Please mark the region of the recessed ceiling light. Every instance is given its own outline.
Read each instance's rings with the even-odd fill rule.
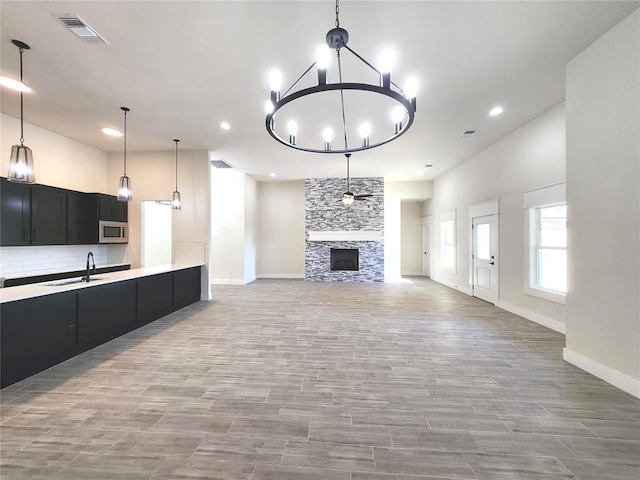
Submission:
[[[502,106],[495,106],[489,113],[489,115],[493,117],[500,115],[504,111]]]
[[[270,176],[271,178],[275,178],[276,176],[276,174],[275,173],[271,173]]]
[[[220,124],[220,128],[222,128],[224,130],[229,130],[231,127],[229,123],[227,122],[223,122]]]
[[[121,131],[113,128],[107,127],[105,127],[101,129],[103,133],[104,133],[111,136],[121,137],[123,135]]]

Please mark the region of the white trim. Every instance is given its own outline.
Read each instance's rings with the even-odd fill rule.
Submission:
[[[564,182],[544,187],[533,189],[523,192],[523,207],[525,209],[566,202],[566,185]]]
[[[427,216],[425,216],[421,217],[421,225],[431,225],[433,222],[433,216],[429,215]]]
[[[504,302],[498,301],[494,306],[515,314],[533,322],[541,325],[563,334],[566,334],[566,324],[558,320],[548,317],[518,306]]]
[[[401,274],[401,276],[423,276],[423,274],[420,270],[420,272],[412,271],[402,271]]]
[[[472,296],[473,293],[471,289],[467,287],[463,287],[453,282],[448,281],[446,280],[433,277],[431,277],[431,280],[433,280],[441,284],[453,289],[457,290],[470,296]]]
[[[489,201],[469,206],[469,218],[472,219],[477,217],[488,216],[495,214],[499,214],[499,199]]]
[[[308,231],[308,241],[370,241],[381,242],[383,239],[383,235],[381,231]]]
[[[305,273],[281,273],[283,274],[275,273],[261,273],[257,275],[257,279],[305,279]]]
[[[211,282],[212,285],[245,285],[251,282],[247,282],[243,279],[212,279]]]
[[[563,359],[568,362],[626,392],[640,399],[640,380],[622,373],[614,369],[565,347],[563,350]]]
[[[528,295],[534,296],[545,300],[550,301],[561,304],[566,305],[566,295],[532,287],[526,284],[525,283],[524,289],[524,293]]]

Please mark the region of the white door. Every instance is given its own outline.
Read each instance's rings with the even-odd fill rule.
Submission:
[[[163,265],[171,263],[172,253],[172,209],[170,205],[165,202],[145,201],[142,204],[142,267],[147,267]]]
[[[431,240],[431,224],[422,224],[422,249],[423,253],[422,260],[422,275],[430,278],[431,252],[430,246]]]
[[[498,215],[487,215],[489,216],[475,217],[472,221],[473,255],[472,259],[473,265],[473,295],[493,304],[498,300],[498,265],[497,261],[498,245]]]

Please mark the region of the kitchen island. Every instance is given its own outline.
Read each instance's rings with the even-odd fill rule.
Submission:
[[[200,300],[201,280],[201,265],[168,265],[157,267],[143,268],[93,275],[89,282],[81,282],[80,278],[31,284],[0,289],[0,387],[5,387],[142,326]]]

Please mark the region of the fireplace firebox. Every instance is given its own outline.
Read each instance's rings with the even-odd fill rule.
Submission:
[[[331,248],[330,255],[330,271],[359,271],[359,249]]]

